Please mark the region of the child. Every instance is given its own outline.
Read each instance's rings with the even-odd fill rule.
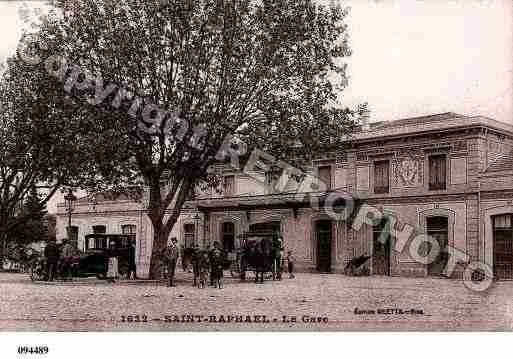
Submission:
[[[210,267],[208,252],[204,251],[203,251],[199,254],[198,263],[198,272],[199,277],[198,288],[203,288],[207,285],[208,275],[209,265]]]
[[[295,278],[294,273],[293,275],[294,268],[294,264],[295,260],[292,254],[292,252],[290,249],[287,254],[288,270],[289,274],[289,278]]]

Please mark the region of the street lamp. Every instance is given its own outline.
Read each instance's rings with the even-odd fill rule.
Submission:
[[[199,230],[199,223],[200,217],[198,213],[196,213],[193,218],[195,222],[195,239],[193,245],[194,248],[196,244],[198,241],[199,243],[199,235],[198,237]]]
[[[67,231],[68,239],[72,241],[71,223],[71,219],[72,213],[74,209],[74,202],[75,202],[77,198],[76,197],[73,193],[71,189],[69,189],[67,194],[64,197],[67,213],[68,211],[68,227]]]

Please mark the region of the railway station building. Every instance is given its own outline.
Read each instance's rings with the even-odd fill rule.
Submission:
[[[348,192],[362,203],[378,209],[385,214],[385,219],[373,225],[365,224],[356,231],[350,220],[336,220],[321,207],[313,208],[305,196],[298,195],[302,188],[298,182],[289,181],[283,191],[275,191],[275,178],[265,173],[243,173],[222,165],[215,169],[224,177],[221,191],[198,192],[193,199],[187,202],[170,236],[178,238],[180,244],[187,247],[197,244],[205,248],[218,240],[227,251],[237,250],[243,233],[256,230],[274,231],[282,236],[286,250],[293,250],[298,271],[343,273],[349,260],[363,255],[371,257],[365,264],[370,275],[397,276],[439,276],[444,274],[446,258],[442,255],[430,264],[423,264],[413,260],[410,251],[396,252],[393,239],[384,244],[378,239],[387,228],[386,214],[392,215],[401,222],[413,226],[417,232],[429,234],[439,242],[441,248],[449,246],[467,254],[470,261],[479,260],[491,266],[497,279],[513,279],[513,126],[484,117],[445,113],[434,115],[376,123],[354,134],[348,149],[327,152],[314,159],[308,167],[308,173],[326,183],[326,190],[316,196],[336,191]],[[135,238],[137,269],[140,278],[148,275],[153,233],[144,209],[145,194],[139,202],[121,194],[116,196],[106,193],[77,200],[72,215],[71,233],[77,241],[79,249],[85,249],[84,236],[91,233],[127,234]],[[68,219],[65,205],[59,204],[57,216],[57,239],[66,238]],[[458,276],[462,271],[457,269],[453,275]]]

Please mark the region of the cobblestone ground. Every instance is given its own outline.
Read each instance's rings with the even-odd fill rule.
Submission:
[[[113,284],[91,279],[82,279],[72,282],[32,283],[26,274],[0,273],[0,330],[73,331],[222,330],[325,330],[329,331],[348,330],[511,330],[513,326],[513,282],[500,282],[483,294],[471,292],[459,281],[429,278],[351,277],[332,274],[298,274],[294,280],[286,278],[281,281],[267,281],[262,285],[226,278],[224,289],[211,288],[199,289],[191,287],[191,274],[178,272],[178,287],[170,288],[151,282],[120,282]],[[247,315],[265,315],[268,322],[252,323],[221,322],[231,316],[241,316],[244,321]],[[202,315],[202,322],[173,322],[173,315],[181,316],[186,314]],[[122,315],[146,315],[148,321],[139,323],[122,321]],[[328,317],[327,322],[315,323],[302,322],[305,317]],[[355,308],[369,312],[366,314],[355,314]],[[211,315],[216,315],[217,322],[212,321]],[[381,309],[390,311],[377,315]],[[291,322],[283,321],[283,315]],[[412,309],[415,313],[406,313]]]

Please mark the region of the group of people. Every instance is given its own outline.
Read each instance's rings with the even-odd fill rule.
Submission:
[[[193,285],[202,288],[206,287],[207,279],[210,276],[210,285],[215,287],[221,289],[223,285],[222,281],[223,275],[223,271],[226,260],[226,256],[219,243],[215,242],[212,250],[201,250],[199,246],[195,246],[192,256],[192,261],[194,281]],[[168,245],[162,252],[162,264],[167,270],[168,286],[172,287],[176,286],[174,280],[177,262],[180,256],[180,251],[177,245],[177,240],[174,236]],[[182,262],[186,260],[182,255]]]
[[[63,245],[61,249],[53,238],[47,244],[44,250],[44,255],[46,262],[46,273],[45,280],[49,281],[53,281],[58,273],[60,274],[63,280],[72,280],[72,267],[73,259],[76,254],[76,250],[68,239],[63,240]]]
[[[226,253],[223,251],[219,242],[214,242],[212,250],[207,249],[203,250],[197,245],[193,249],[191,259],[193,270],[194,280],[193,285],[202,288],[206,287],[209,278],[210,286],[217,288],[222,289],[223,285],[223,272],[226,262]],[[167,272],[168,287],[175,287],[175,278],[176,266],[181,253],[182,255],[182,264],[189,260],[184,255],[184,250],[181,251],[177,244],[177,238],[173,237],[161,254],[161,262],[163,267]],[[294,278],[294,269],[295,259],[290,249],[285,257],[283,254],[283,248],[280,244],[280,253],[276,258],[276,263],[279,280],[286,260],[289,278]],[[183,268],[186,272],[188,267],[184,264]]]
[[[223,271],[226,265],[226,253],[223,251],[219,242],[215,242],[211,250],[208,249],[202,250],[197,244],[193,249],[190,260],[193,268],[194,281],[193,285],[204,289],[209,281],[211,286],[221,289],[223,286]],[[64,239],[62,248],[60,248],[54,240],[50,240],[44,250],[44,255],[46,262],[46,271],[45,280],[52,281],[56,278],[57,274],[64,280],[72,280],[72,267],[74,258],[77,254],[77,250],[68,239]],[[162,264],[167,270],[168,287],[175,287],[175,274],[177,262],[180,257],[180,250],[177,244],[177,240],[174,236],[168,245],[162,252]],[[106,278],[113,283],[119,276],[119,263],[114,251],[115,243],[110,243],[109,246]],[[280,252],[276,259],[276,263],[279,280],[286,260],[288,268],[289,277],[294,279],[294,266],[295,260],[292,251],[288,250],[286,258],[283,254],[283,249],[280,244]],[[131,242],[129,245],[128,264],[128,278],[136,279],[135,254],[135,245]],[[182,262],[187,261],[182,252]]]
[[[113,283],[120,277],[119,260],[117,256],[116,243],[115,241],[110,241],[107,253],[108,260],[106,277],[107,281]],[[136,274],[135,247],[135,240],[130,240],[128,244],[127,263],[126,262],[127,268],[122,272],[126,273],[126,279],[131,279],[135,280],[138,279]]]
[[[79,253],[78,249],[72,245],[70,240],[64,239],[60,248],[55,240],[50,240],[47,244],[44,250],[45,266],[46,264],[44,280],[53,281],[58,276],[63,280],[72,280],[73,272],[73,264],[77,262],[76,258]],[[115,282],[120,276],[119,260],[115,242],[111,241],[105,254],[106,258],[106,269],[105,278],[111,282]],[[124,266],[122,272],[126,274],[127,279],[137,279],[136,273],[135,250],[135,243],[132,239],[128,244],[128,254],[126,259],[122,263],[128,267],[126,269]]]
[[[275,254],[277,279],[281,280],[282,274],[284,270],[285,266],[285,262],[287,262],[287,267],[290,279],[295,278],[294,273],[294,267],[295,259],[292,250],[288,250],[286,257],[284,254],[284,246],[282,237],[275,237],[273,240],[273,248],[275,248],[276,252]]]

